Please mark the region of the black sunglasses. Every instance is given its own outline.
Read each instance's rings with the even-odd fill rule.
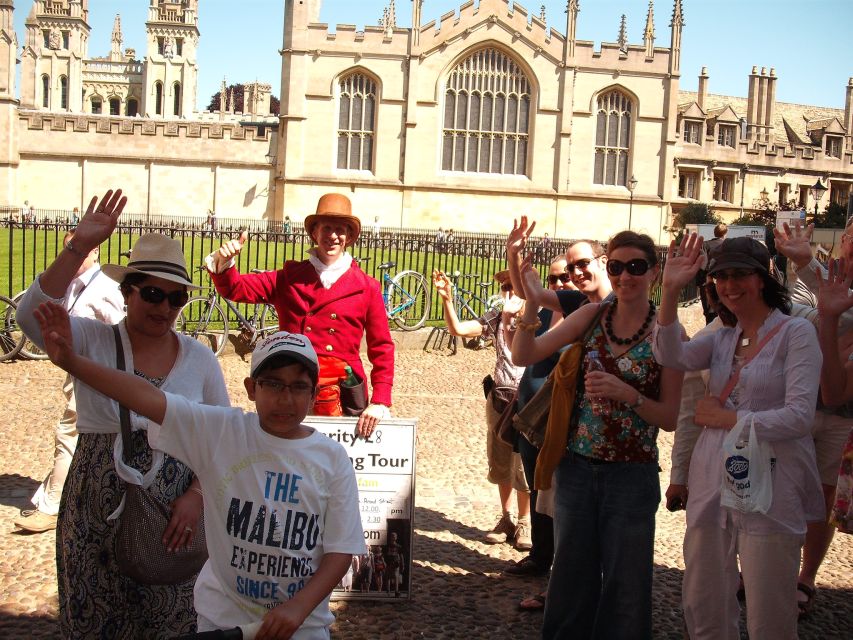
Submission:
[[[574,273],[575,269],[584,270],[588,268],[588,267],[593,261],[599,259],[597,257],[590,259],[581,259],[575,262],[569,262],[566,267],[566,272],[570,274]]]
[[[558,281],[564,283],[564,284],[570,282],[572,277],[570,273],[563,273],[558,275],[550,274],[547,276],[547,280],[550,285],[555,285]]]
[[[627,262],[623,262],[618,260],[609,260],[606,265],[606,269],[609,275],[614,276],[619,276],[622,272],[627,270],[628,274],[635,276],[642,276],[649,270],[650,266],[647,260],[637,258]]]
[[[141,299],[146,302],[152,304],[159,304],[167,299],[170,307],[176,309],[182,308],[187,302],[189,298],[189,294],[184,290],[173,291],[167,294],[165,291],[157,287],[151,286],[140,287],[132,284],[131,287],[138,292]]]

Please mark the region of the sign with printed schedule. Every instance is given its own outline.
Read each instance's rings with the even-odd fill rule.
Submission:
[[[799,222],[802,229],[806,226],[806,211],[801,209],[802,210],[784,211],[778,211],[776,218],[776,229],[783,231],[783,224],[787,223],[792,230],[797,222]]]
[[[382,421],[369,439],[355,436],[356,418],[309,416],[305,423],[340,443],[346,450],[354,469],[359,490],[359,505],[368,553],[353,558],[350,570],[332,594],[332,599],[367,599],[371,600],[408,599],[411,590],[412,541],[413,537],[416,456],[416,419],[395,418]]]

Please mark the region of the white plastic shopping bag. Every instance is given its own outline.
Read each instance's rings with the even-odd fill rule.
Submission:
[[[774,450],[770,443],[760,441],[755,434],[754,417],[751,413],[738,421],[726,436],[723,443],[724,465],[721,498],[721,505],[743,512],[758,512],[764,514],[769,510],[773,500],[772,481],[772,467],[774,460]]]

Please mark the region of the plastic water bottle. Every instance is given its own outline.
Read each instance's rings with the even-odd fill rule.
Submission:
[[[341,382],[341,386],[346,387],[353,387],[357,386],[360,382],[358,378],[354,373],[352,367],[347,365],[345,368],[346,378]]]
[[[591,396],[588,395],[590,405],[592,410],[595,415],[605,415],[610,413],[610,403],[608,400]],[[600,371],[605,373],[606,370],[599,357],[599,352],[596,350],[590,350],[587,354],[587,372]]]

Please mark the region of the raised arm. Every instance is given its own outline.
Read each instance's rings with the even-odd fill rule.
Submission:
[[[694,233],[685,235],[677,248],[675,240],[670,243],[663,271],[661,303],[658,309],[657,323],[661,326],[668,326],[677,320],[677,304],[679,295],[683,287],[694,280],[702,264],[703,257],[702,252],[703,238]]]
[[[477,320],[460,321],[454,307],[452,300],[452,291],[453,285],[446,274],[442,271],[436,269],[433,273],[433,283],[440,297],[442,304],[444,318],[447,325],[448,332],[452,335],[466,338],[477,337],[481,335],[483,331],[482,325]]]
[[[848,379],[848,372],[839,352],[838,331],[839,317],[853,307],[853,299],[850,295],[850,287],[853,282],[853,267],[843,259],[830,262],[827,280],[820,279],[818,302],[818,337],[823,359],[820,381],[820,389],[823,402],[827,405],[833,407],[843,404],[850,397],[853,390],[853,381]]]
[[[508,268],[513,289],[519,297],[524,298],[523,289],[521,282],[521,275],[520,266],[523,252],[525,248],[530,235],[535,227],[535,220],[528,225],[528,219],[526,215],[522,215],[519,221],[513,220],[513,227],[507,238],[506,245]]]
[[[102,365],[73,351],[71,328],[68,313],[63,307],[52,302],[47,302],[40,305],[34,313],[39,323],[44,341],[44,348],[53,363],[66,371],[80,381],[138,414],[148,418],[158,424],[163,422],[166,411],[166,398],[163,392],[139,376]]]
[[[537,337],[533,337],[538,324],[537,310],[533,305],[527,304],[522,319],[518,323],[511,349],[513,363],[517,366],[528,366],[536,363],[554,354],[560,349],[581,337],[586,329],[593,320],[598,309],[599,304],[587,304],[570,315],[556,327]]]
[[[208,255],[205,259],[205,263],[217,292],[226,299],[237,302],[254,303],[264,302],[269,303],[274,303],[276,285],[280,272],[266,272],[247,274],[240,274],[236,267],[236,260],[243,248],[248,243],[248,231],[244,230],[237,240],[228,240],[217,250]]]

